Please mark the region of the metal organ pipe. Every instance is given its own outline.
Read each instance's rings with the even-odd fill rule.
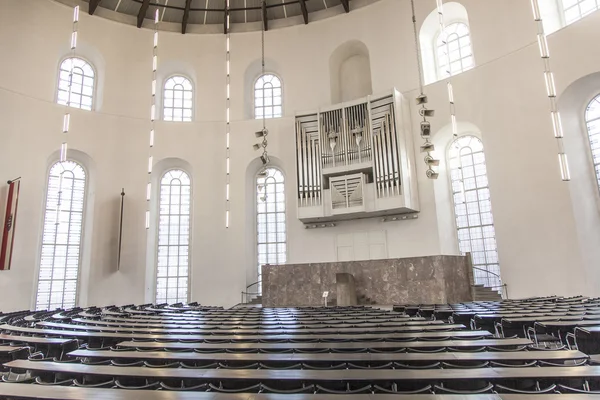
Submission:
[[[395,112],[393,108],[391,108],[388,114],[388,120],[389,124],[392,129],[391,139],[392,143],[392,160],[394,161],[393,176],[392,178],[394,183],[395,194],[400,195],[400,184],[399,180],[400,166],[400,157],[398,151],[398,145],[396,131],[395,122]]]

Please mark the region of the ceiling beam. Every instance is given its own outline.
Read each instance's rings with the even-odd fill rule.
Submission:
[[[350,9],[349,4],[349,0],[341,0],[341,2],[346,13],[349,13]]]
[[[101,1],[102,0],[90,0],[89,5],[89,10],[88,8],[89,15],[93,15]]]
[[[300,5],[305,24],[308,24],[308,11],[307,9],[305,0],[299,0]]]
[[[186,32],[188,22],[189,18],[190,11],[191,5],[191,0],[186,0],[186,2],[183,16],[182,23],[182,34],[185,34]]]
[[[268,18],[267,13],[266,0],[263,0],[262,5],[262,17],[264,24],[264,30],[267,31],[268,31]]]
[[[143,21],[150,4],[150,0],[143,0],[139,11],[137,17],[137,27],[140,28],[142,27]]]

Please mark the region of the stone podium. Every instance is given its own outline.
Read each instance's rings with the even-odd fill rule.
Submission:
[[[365,296],[380,305],[450,303],[471,301],[472,266],[470,256],[455,256],[439,255],[430,256],[392,259],[281,265],[262,265],[262,279],[263,307],[321,306],[322,302],[322,292],[329,291],[329,299],[339,299],[336,282],[336,273],[347,273],[353,275],[357,296]]]
[[[336,273],[336,280],[337,306],[352,306],[358,304],[357,295],[354,276],[349,273]]]

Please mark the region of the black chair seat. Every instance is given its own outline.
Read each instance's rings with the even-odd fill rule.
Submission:
[[[183,362],[180,362],[181,367],[187,369],[214,369],[219,368],[219,363],[215,362],[213,363],[209,363],[205,364],[199,363],[195,365],[190,365],[185,362],[181,361]]]
[[[289,365],[283,365],[273,364],[266,362],[268,363],[260,363],[261,367],[261,368],[275,370],[284,370],[297,369],[301,369],[302,367],[302,363],[298,363]]]
[[[143,360],[127,362],[126,361],[116,360],[112,359],[114,360],[111,360],[111,364],[114,366],[123,367],[140,367],[145,365],[145,363]]]
[[[588,360],[584,359],[582,360],[569,360],[565,362],[561,363],[546,361],[540,360],[539,363],[540,366],[552,366],[567,367],[582,366],[586,364]]]
[[[446,348],[444,347],[437,348],[431,349],[427,349],[413,348],[409,347],[408,349],[407,347],[407,352],[414,353],[438,353],[446,351]]]
[[[85,388],[111,388],[115,386],[115,382],[114,379],[112,379],[105,381],[93,383],[78,382],[80,381],[78,379],[74,379],[73,382],[74,386]]]
[[[262,386],[261,384],[256,384],[251,386],[238,388],[228,388],[221,385],[217,386],[209,382],[209,388],[217,392],[224,393],[260,393]]]
[[[440,362],[436,362],[429,364],[407,364],[396,362],[394,362],[394,368],[403,369],[433,369],[438,368],[442,365],[441,364]]]
[[[303,367],[310,370],[331,370],[342,369],[346,369],[347,365],[346,363],[341,363],[333,365],[315,365],[308,363],[302,363]]]
[[[537,360],[533,360],[533,361],[518,363],[509,363],[494,361],[490,361],[490,365],[493,367],[514,368],[523,368],[532,367],[537,365]]]
[[[122,383],[118,380],[115,380],[115,386],[121,389],[134,390],[155,390],[159,388],[160,386],[160,382],[154,382],[141,385],[131,385]]]
[[[394,363],[390,362],[382,364],[373,364],[369,363],[366,365],[361,365],[348,362],[347,365],[349,368],[360,369],[390,369],[394,367]]]
[[[522,390],[508,387],[500,384],[495,384],[495,391],[499,393],[503,393],[524,394],[545,394],[552,393],[556,392],[556,385],[553,384],[546,388],[538,390],[531,391],[527,390]]]
[[[261,392],[267,393],[284,394],[294,394],[311,393],[315,393],[316,389],[314,385],[309,385],[293,389],[280,389],[272,388],[266,385],[262,384],[261,387]]]
[[[191,386],[173,386],[166,384],[162,381],[160,384],[161,389],[173,391],[205,391],[207,390],[209,386],[205,383],[197,385]]]
[[[146,361],[144,361],[144,366],[148,367],[149,368],[178,368],[181,366],[180,362],[160,363],[156,364]]]
[[[488,385],[482,388],[478,389],[472,389],[474,390],[466,389],[465,390],[459,389],[454,389],[437,385],[434,385],[433,389],[434,393],[439,394],[459,394],[463,395],[476,394],[492,393],[495,386],[488,382]]]
[[[446,362],[442,362],[441,364],[443,368],[457,369],[461,369],[482,368],[490,366],[488,361],[483,361],[485,362],[477,363],[467,363],[461,364]]]
[[[558,390],[562,393],[567,393],[588,394],[600,394],[600,390],[592,390],[588,391],[583,389],[574,388],[566,385],[560,384],[558,384]]]
[[[35,383],[40,385],[53,386],[72,386],[73,384],[73,379],[68,379],[57,381],[45,381],[40,377],[39,376],[35,378]]]
[[[383,387],[378,385],[373,385],[373,389],[374,393],[397,394],[401,395],[418,394],[431,393],[432,391],[432,386],[428,385],[422,388],[414,390],[401,390],[401,391],[389,389]]]
[[[260,365],[259,363],[255,363],[238,365],[230,365],[222,363],[218,363],[219,367],[225,369],[257,369],[261,366]]]
[[[339,390],[327,388],[317,384],[316,387],[316,393],[323,392],[321,393],[338,394],[360,394],[371,393],[372,391],[372,386],[370,385],[365,386],[360,388],[352,389],[348,387],[346,390]]]

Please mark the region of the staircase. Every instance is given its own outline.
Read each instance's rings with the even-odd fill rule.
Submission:
[[[249,302],[245,304],[256,305],[262,305],[262,295],[260,295],[255,297]]]
[[[473,285],[472,288],[473,301],[501,301],[502,298],[498,291],[482,285]]]

